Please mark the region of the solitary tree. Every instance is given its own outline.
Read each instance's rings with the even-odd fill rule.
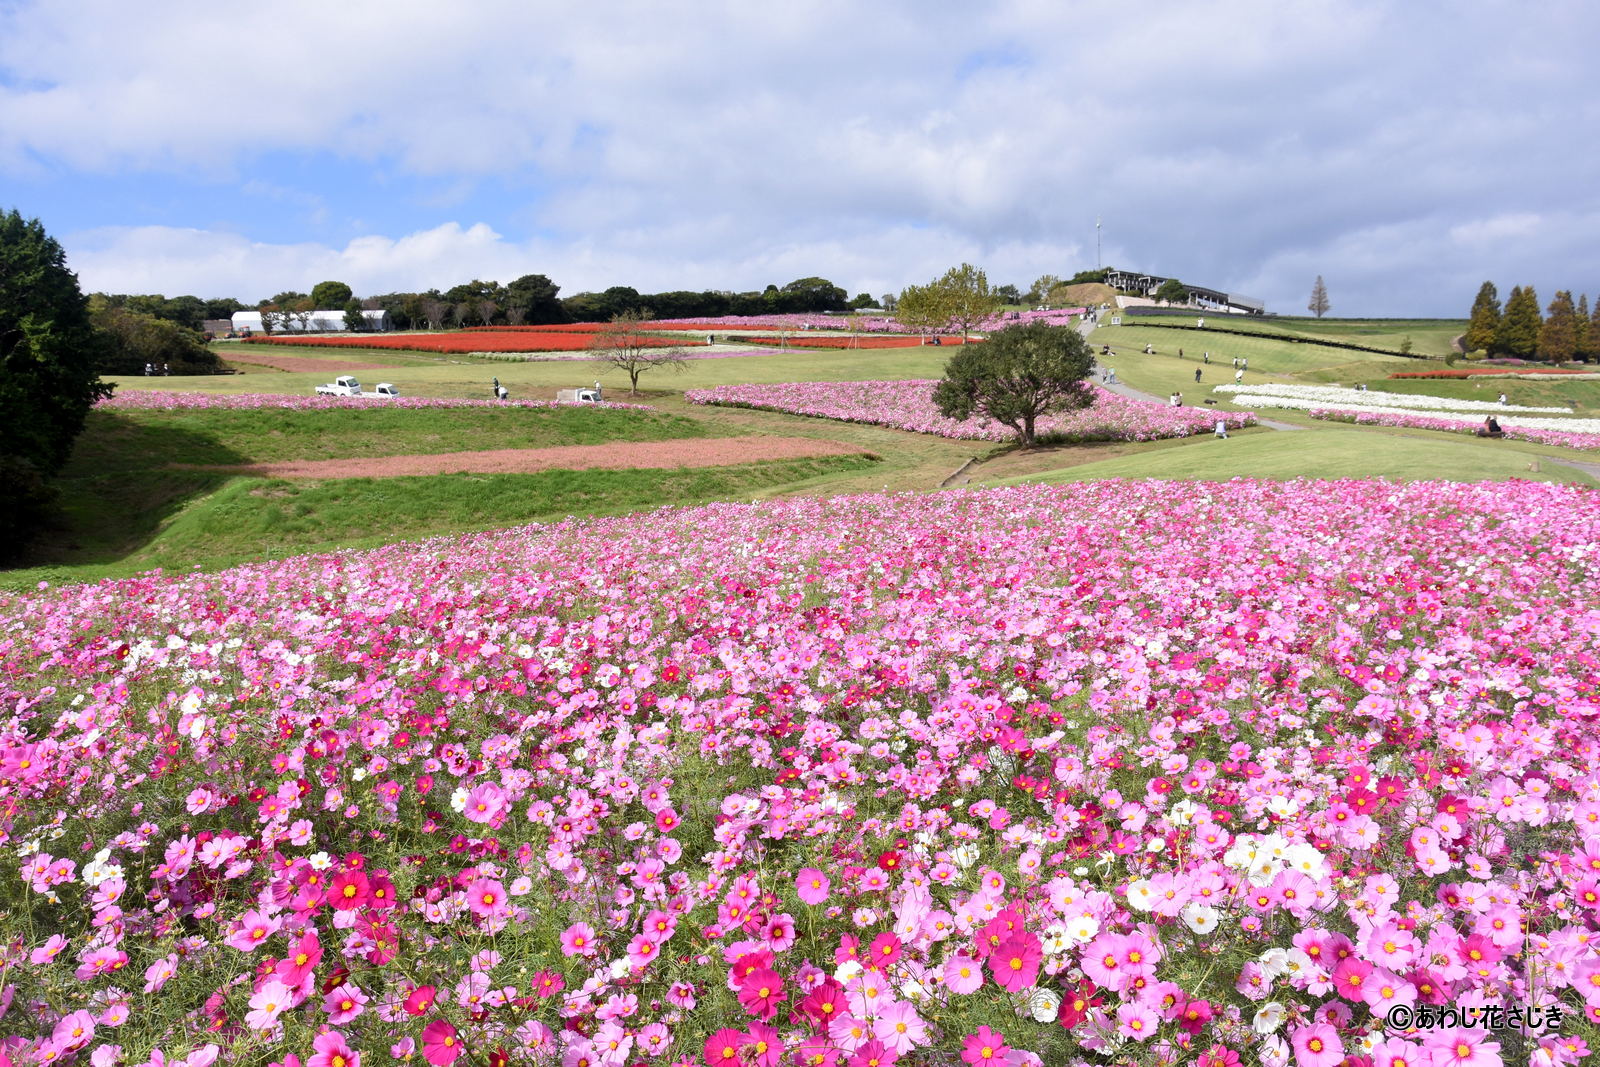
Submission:
[[[348,284],[338,281],[323,281],[314,286],[309,297],[317,310],[341,309],[353,298],[353,291]]]
[[[362,313],[363,309],[361,302],[352,298],[343,305],[343,320],[346,330],[350,332],[365,332],[368,328],[367,320]]]
[[[638,379],[645,372],[660,367],[669,367],[676,371],[685,370],[686,358],[681,349],[658,347],[644,325],[652,318],[648,311],[630,310],[616,315],[595,334],[588,346],[610,369],[626,373],[630,381],[630,395],[638,395]]]
[[[1469,324],[1464,337],[1464,345],[1467,351],[1488,350],[1494,348],[1501,318],[1501,308],[1496,288],[1492,281],[1484,281],[1473,303]]]
[[[1557,364],[1567,363],[1576,356],[1576,313],[1570,291],[1557,291],[1548,308],[1548,314],[1539,330],[1537,351],[1540,357]]]
[[[895,307],[896,317],[901,324],[913,330],[929,332],[947,328],[952,317],[952,309],[948,293],[936,283],[922,286],[907,286],[900,295]]]
[[[47,235],[38,219],[25,220],[16,210],[0,216],[0,556],[17,552],[41,520],[51,495],[44,481],[63,467],[95,401],[110,395],[111,387],[101,382],[94,366],[95,349],[86,303],[60,245]]]
[[[1315,280],[1309,303],[1308,308],[1316,317],[1321,318],[1331,307],[1324,281],[1321,275],[1318,275]]]
[[[1001,298],[989,286],[985,272],[963,262],[926,286],[909,286],[901,295],[899,317],[902,323],[921,329],[934,330],[945,329],[960,330],[964,339],[980,324],[994,315],[1001,305]]]
[[[1035,444],[1037,420],[1048,414],[1084,408],[1093,403],[1093,392],[1086,380],[1091,373],[1093,360],[1089,346],[1077,330],[1038,322],[1016,325],[991,333],[986,343],[963,346],[946,364],[945,376],[934,389],[934,404],[944,416],[963,421],[976,413],[1012,429],[1025,449]]]
[[[1538,349],[1539,332],[1542,321],[1536,292],[1531,286],[1526,288],[1518,286],[1513,288],[1507,302],[1496,337],[1496,349],[1506,354],[1520,358],[1531,358]]]
[[[960,330],[964,339],[981,324],[992,317],[1000,309],[1002,298],[989,285],[985,272],[966,263],[950,270],[935,283],[947,292],[950,310],[950,326]]]
[[[1166,279],[1154,294],[1156,300],[1169,305],[1178,302],[1187,302],[1189,295],[1188,291],[1178,279]]]

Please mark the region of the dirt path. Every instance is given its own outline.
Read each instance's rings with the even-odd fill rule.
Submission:
[[[865,454],[867,450],[839,442],[813,438],[747,436],[743,437],[630,442],[544,448],[400,455],[387,457],[315,460],[224,466],[173,464],[174,469],[213,471],[266,477],[322,479],[470,473],[524,473],[549,470],[703,467],[736,465],[760,461]]]

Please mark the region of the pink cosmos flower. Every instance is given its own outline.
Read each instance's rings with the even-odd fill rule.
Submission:
[[[305,1067],[360,1067],[360,1054],[351,1048],[342,1034],[336,1030],[316,1035],[312,1043],[314,1053],[306,1062]]]
[[[268,979],[249,999],[250,1012],[245,1015],[245,1026],[254,1031],[264,1031],[272,1029],[278,1022],[280,1014],[296,1005],[298,999],[293,989],[276,979]]]
[[[951,957],[944,966],[943,975],[946,986],[956,993],[964,995],[974,992],[983,985],[982,964],[972,957],[958,954]]]
[[[874,1023],[874,1035],[899,1056],[907,1055],[914,1047],[928,1043],[929,1035],[925,1021],[919,1016],[912,1004],[906,1001],[899,1001],[890,1004],[881,1009]]]
[[[506,810],[505,793],[501,786],[493,782],[483,782],[474,787],[468,794],[462,814],[468,821],[484,824],[492,822]]]
[[[454,1062],[464,1051],[455,1027],[446,1020],[436,1019],[425,1027],[422,1034],[422,1049],[425,1060],[434,1067],[443,1067]]]
[[[85,1046],[92,1037],[96,1027],[96,1021],[89,1011],[80,1009],[63,1016],[54,1027],[50,1040],[59,1046],[63,1051],[74,1051]]]
[[[596,954],[595,935],[594,930],[586,923],[580,921],[569,926],[561,935],[562,953],[569,957],[582,955],[588,957]]]
[[[803,867],[795,878],[795,887],[800,895],[800,902],[814,907],[827,899],[832,883],[827,876],[815,867]]]
[[[890,932],[882,932],[874,938],[864,955],[864,963],[870,967],[887,967],[900,958],[902,945],[900,939]]]
[[[885,1067],[898,1061],[898,1054],[882,1042],[874,1038],[857,1047],[847,1062],[848,1067]]]
[[[506,892],[503,884],[498,880],[486,878],[477,878],[466,888],[466,899],[469,910],[475,915],[481,918],[497,917],[504,914],[506,909]]]
[[[749,1037],[745,1032],[729,1028],[722,1028],[710,1035],[706,1040],[703,1052],[704,1061],[707,1067],[739,1067],[739,1052]]]
[[[239,919],[226,941],[229,946],[250,953],[265,943],[280,927],[280,921],[259,911],[249,910]]]
[[[369,998],[359,987],[347,982],[326,993],[321,1004],[328,1015],[330,1023],[335,1026],[342,1026],[361,1015]]]
[[[1119,1005],[1117,1009],[1117,1032],[1131,1039],[1138,1041],[1148,1040],[1155,1035],[1159,1028],[1160,1017],[1151,1007],[1141,1003],[1135,1002]]]
[[[757,1023],[751,1023],[743,1050],[745,1057],[753,1067],[779,1067],[784,1051],[784,1042],[778,1031],[772,1027]]]
[[[437,988],[431,984],[412,989],[402,1001],[402,1007],[408,1014],[419,1017],[431,1009],[437,998]]]
[[[312,974],[322,958],[322,949],[315,930],[306,930],[294,943],[288,955],[277,963],[275,972],[284,983],[290,986],[298,986],[308,975]]]
[[[1316,1023],[1296,1028],[1291,1035],[1291,1042],[1294,1052],[1296,1064],[1302,1067],[1334,1067],[1344,1059],[1344,1047],[1334,1027],[1324,1023]]]
[[[762,968],[743,977],[738,986],[737,995],[740,1002],[747,1012],[765,1021],[772,1019],[777,1012],[782,1001],[786,1000],[788,995],[781,978],[776,972],[768,968]]]
[[[1491,1040],[1488,1032],[1475,1029],[1459,1028],[1430,1033],[1424,1038],[1423,1045],[1430,1056],[1433,1067],[1498,1067],[1502,1062],[1499,1043]]]
[[[1016,992],[1033,984],[1037,978],[1042,960],[1042,947],[1037,937],[1026,931],[1018,931],[994,950],[988,958],[988,963],[997,985],[1009,992]]]
[[[964,1062],[975,1066],[1004,1063],[1004,1056],[1008,1049],[1004,1035],[994,1031],[986,1026],[980,1026],[975,1033],[967,1035],[963,1038],[962,1058]]]

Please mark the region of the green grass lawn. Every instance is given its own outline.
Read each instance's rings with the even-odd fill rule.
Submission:
[[[221,464],[383,456],[510,448],[539,448],[621,441],[659,440],[707,436],[705,428],[693,419],[647,412],[593,408],[503,408],[411,409],[391,407],[379,402],[368,408],[300,411],[284,410],[95,411],[73,457],[77,466],[98,470],[121,469],[134,462],[141,468],[172,463]]]
[[[1427,432],[1380,432],[1324,426],[1297,432],[1255,433],[1221,441],[1205,437],[1171,447],[997,481],[990,484],[1057,483],[1110,478],[1151,478],[1185,480],[1224,480],[1236,477],[1287,479],[1300,477],[1333,479],[1384,477],[1402,480],[1441,480],[1466,481],[1524,479],[1600,487],[1600,482],[1580,471],[1556,465],[1533,451],[1498,448],[1507,442],[1491,442]],[[1541,471],[1529,470],[1536,460]]]
[[[951,349],[928,346],[893,349],[795,350],[773,356],[690,359],[681,373],[668,369],[651,370],[640,378],[641,390],[653,393],[736,384],[799,381],[841,381],[940,377]],[[492,378],[498,377],[516,399],[555,399],[557,390],[602,382],[608,399],[627,402],[628,378],[595,362],[568,360],[532,362],[469,361],[462,357],[439,357],[421,354],[415,364],[362,373],[362,378],[394,382],[405,395],[489,398]],[[181,378],[109,377],[123,389],[178,389],[184,391],[228,393],[265,392],[311,396],[316,386],[331,380],[332,371],[269,372]],[[360,350],[297,347],[288,353],[303,358],[361,360]],[[375,362],[389,362],[401,353],[372,353]],[[217,345],[218,354],[226,360],[228,345]]]

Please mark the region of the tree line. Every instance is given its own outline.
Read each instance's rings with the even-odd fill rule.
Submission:
[[[1495,284],[1486,280],[1476,295],[1463,343],[1468,352],[1528,359],[1542,359],[1558,364],[1575,360],[1600,361],[1600,295],[1596,296],[1592,309],[1588,296],[1580,294],[1575,302],[1570,290],[1558,290],[1543,314],[1534,286],[1514,286],[1502,307]]]

